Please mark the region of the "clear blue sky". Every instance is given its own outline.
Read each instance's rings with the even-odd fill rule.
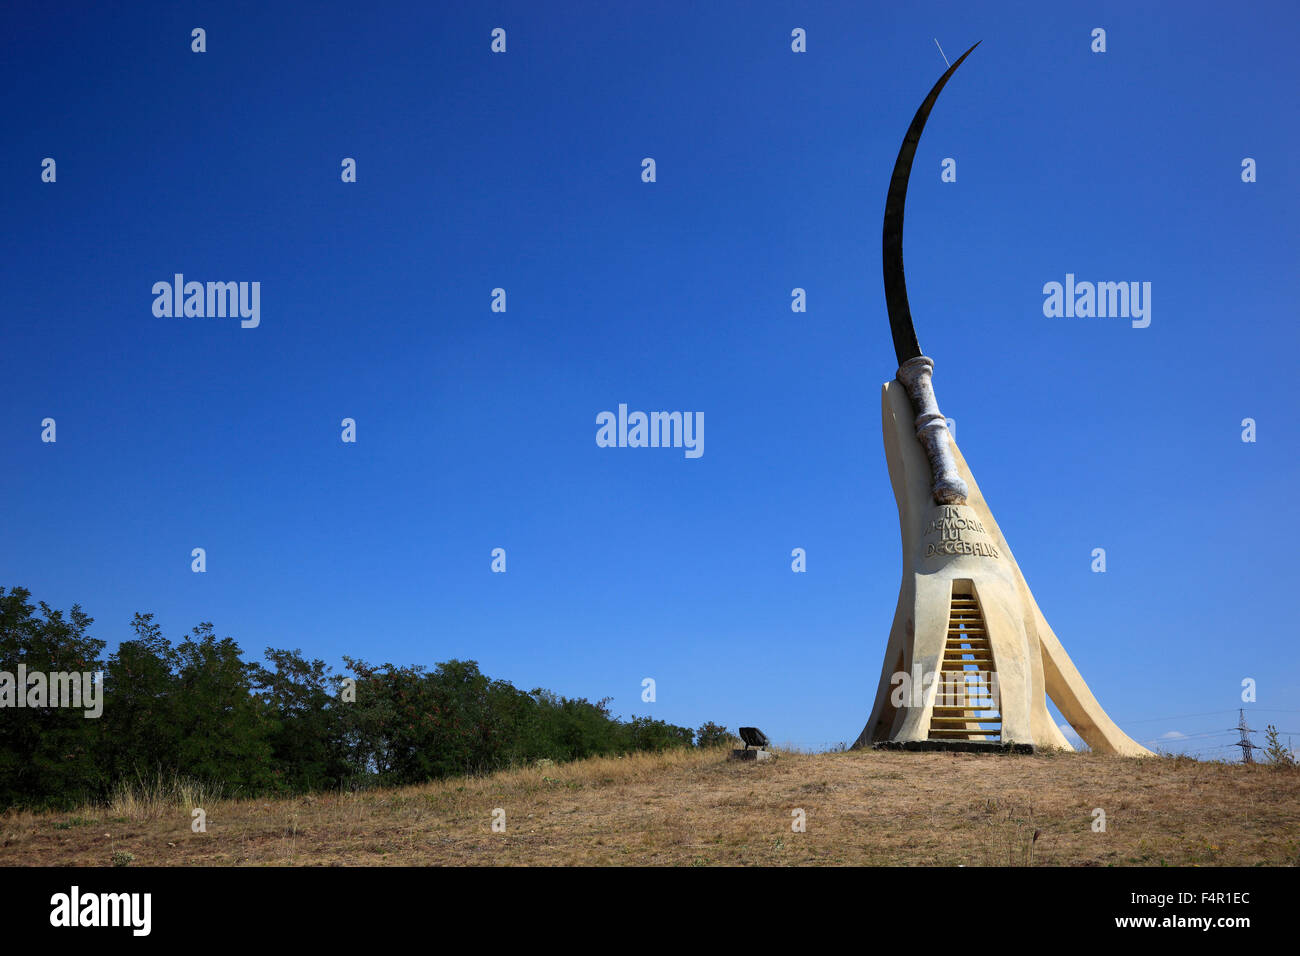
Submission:
[[[756,723],[777,740],[815,747],[856,738],[870,709],[900,580],[898,525],[881,443],[878,387],[896,371],[880,278],[880,224],[891,167],[913,111],[951,58],[983,39],[943,93],[920,144],[909,197],[905,248],[912,308],[945,414],[1047,617],[1105,708],[1138,740],[1222,730],[1235,723],[1242,678],[1259,681],[1251,723],[1300,730],[1290,530],[1297,526],[1298,169],[1294,4],[662,3],[7,4],[0,19],[4,143],[0,151],[4,347],[0,359],[0,580],[62,608],[79,601],[112,648],[136,611],[152,611],[173,639],[206,619],[256,657],[268,645],[407,664],[472,657],[491,675],[687,725]],[[1152,282],[1152,323],[1043,317],[1043,285],[1070,272],[1082,280]],[[618,407],[704,412],[705,451],[597,448],[595,416]],[[195,281],[260,281],[262,322],[153,316],[151,285],[178,272]],[[1224,735],[1186,740],[1186,750],[1223,755]],[[191,53],[191,28],[207,29],[207,53]],[[791,573],[792,548],[807,549],[808,573]],[[342,158],[357,159],[358,182],[340,182]],[[940,182],[942,158],[957,159],[957,183]],[[508,573],[490,573],[494,547],[506,548]],[[492,28],[507,30],[507,53],[489,51]],[[207,549],[207,573],[190,572],[193,547]],[[357,420],[357,444],[340,441],[342,418]],[[1107,53],[1090,52],[1092,28],[1107,30]],[[790,311],[792,288],[807,289],[807,313]],[[1258,183],[1241,182],[1242,158],[1257,160]],[[1241,442],[1242,418],[1257,419],[1258,442]],[[44,417],[57,420],[57,444],[39,440]],[[657,680],[657,702],[640,702],[642,678]],[[507,289],[507,313],[490,311],[493,288]],[[657,183],[641,182],[642,158],[657,160]],[[57,183],[41,183],[43,158],[57,160]],[[1107,573],[1089,570],[1095,547],[1107,549]],[[807,53],[790,51],[793,28],[807,30]]]

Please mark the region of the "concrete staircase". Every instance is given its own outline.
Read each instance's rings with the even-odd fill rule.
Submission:
[[[930,740],[960,740],[998,742],[1001,738],[1001,718],[991,685],[996,669],[984,619],[975,595],[954,593],[951,600],[948,631],[929,733]]]

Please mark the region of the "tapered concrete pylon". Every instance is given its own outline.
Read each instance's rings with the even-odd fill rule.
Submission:
[[[855,747],[877,744],[974,747],[1024,745],[1073,749],[1047,712],[1047,697],[1094,752],[1137,756],[1151,753],[1120,730],[1102,709],[1043,616],[964,459],[948,431],[919,414],[903,385],[896,381],[882,386],[883,434],[889,472],[899,512],[904,564],[900,593],[873,709]],[[918,422],[924,429],[925,447],[918,438]],[[941,473],[955,466],[955,476]]]

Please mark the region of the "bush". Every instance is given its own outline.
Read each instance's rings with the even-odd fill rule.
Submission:
[[[1293,767],[1297,765],[1297,760],[1295,752],[1291,747],[1282,744],[1277,730],[1274,725],[1270,724],[1266,726],[1266,741],[1264,749],[1265,754],[1272,764],[1282,767]]]
[[[733,745],[738,739],[724,726],[711,722],[707,722],[696,731],[696,747],[717,747]]]

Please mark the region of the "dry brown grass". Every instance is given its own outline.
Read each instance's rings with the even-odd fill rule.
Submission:
[[[809,865],[1300,865],[1300,772],[1269,767],[1201,763],[1187,759],[1125,759],[1086,754],[993,755],[878,752],[786,754],[772,763],[731,763],[719,749],[597,759],[390,790],[265,800],[208,800],[206,833],[191,833],[192,795],[160,789],[155,799],[65,814],[8,813],[0,816],[0,865],[111,865],[114,854],[132,853],[135,865]],[[506,833],[491,833],[492,810],[506,810]],[[1092,832],[1093,809],[1106,810],[1106,832]],[[806,811],[807,832],[790,829],[795,808]]]

